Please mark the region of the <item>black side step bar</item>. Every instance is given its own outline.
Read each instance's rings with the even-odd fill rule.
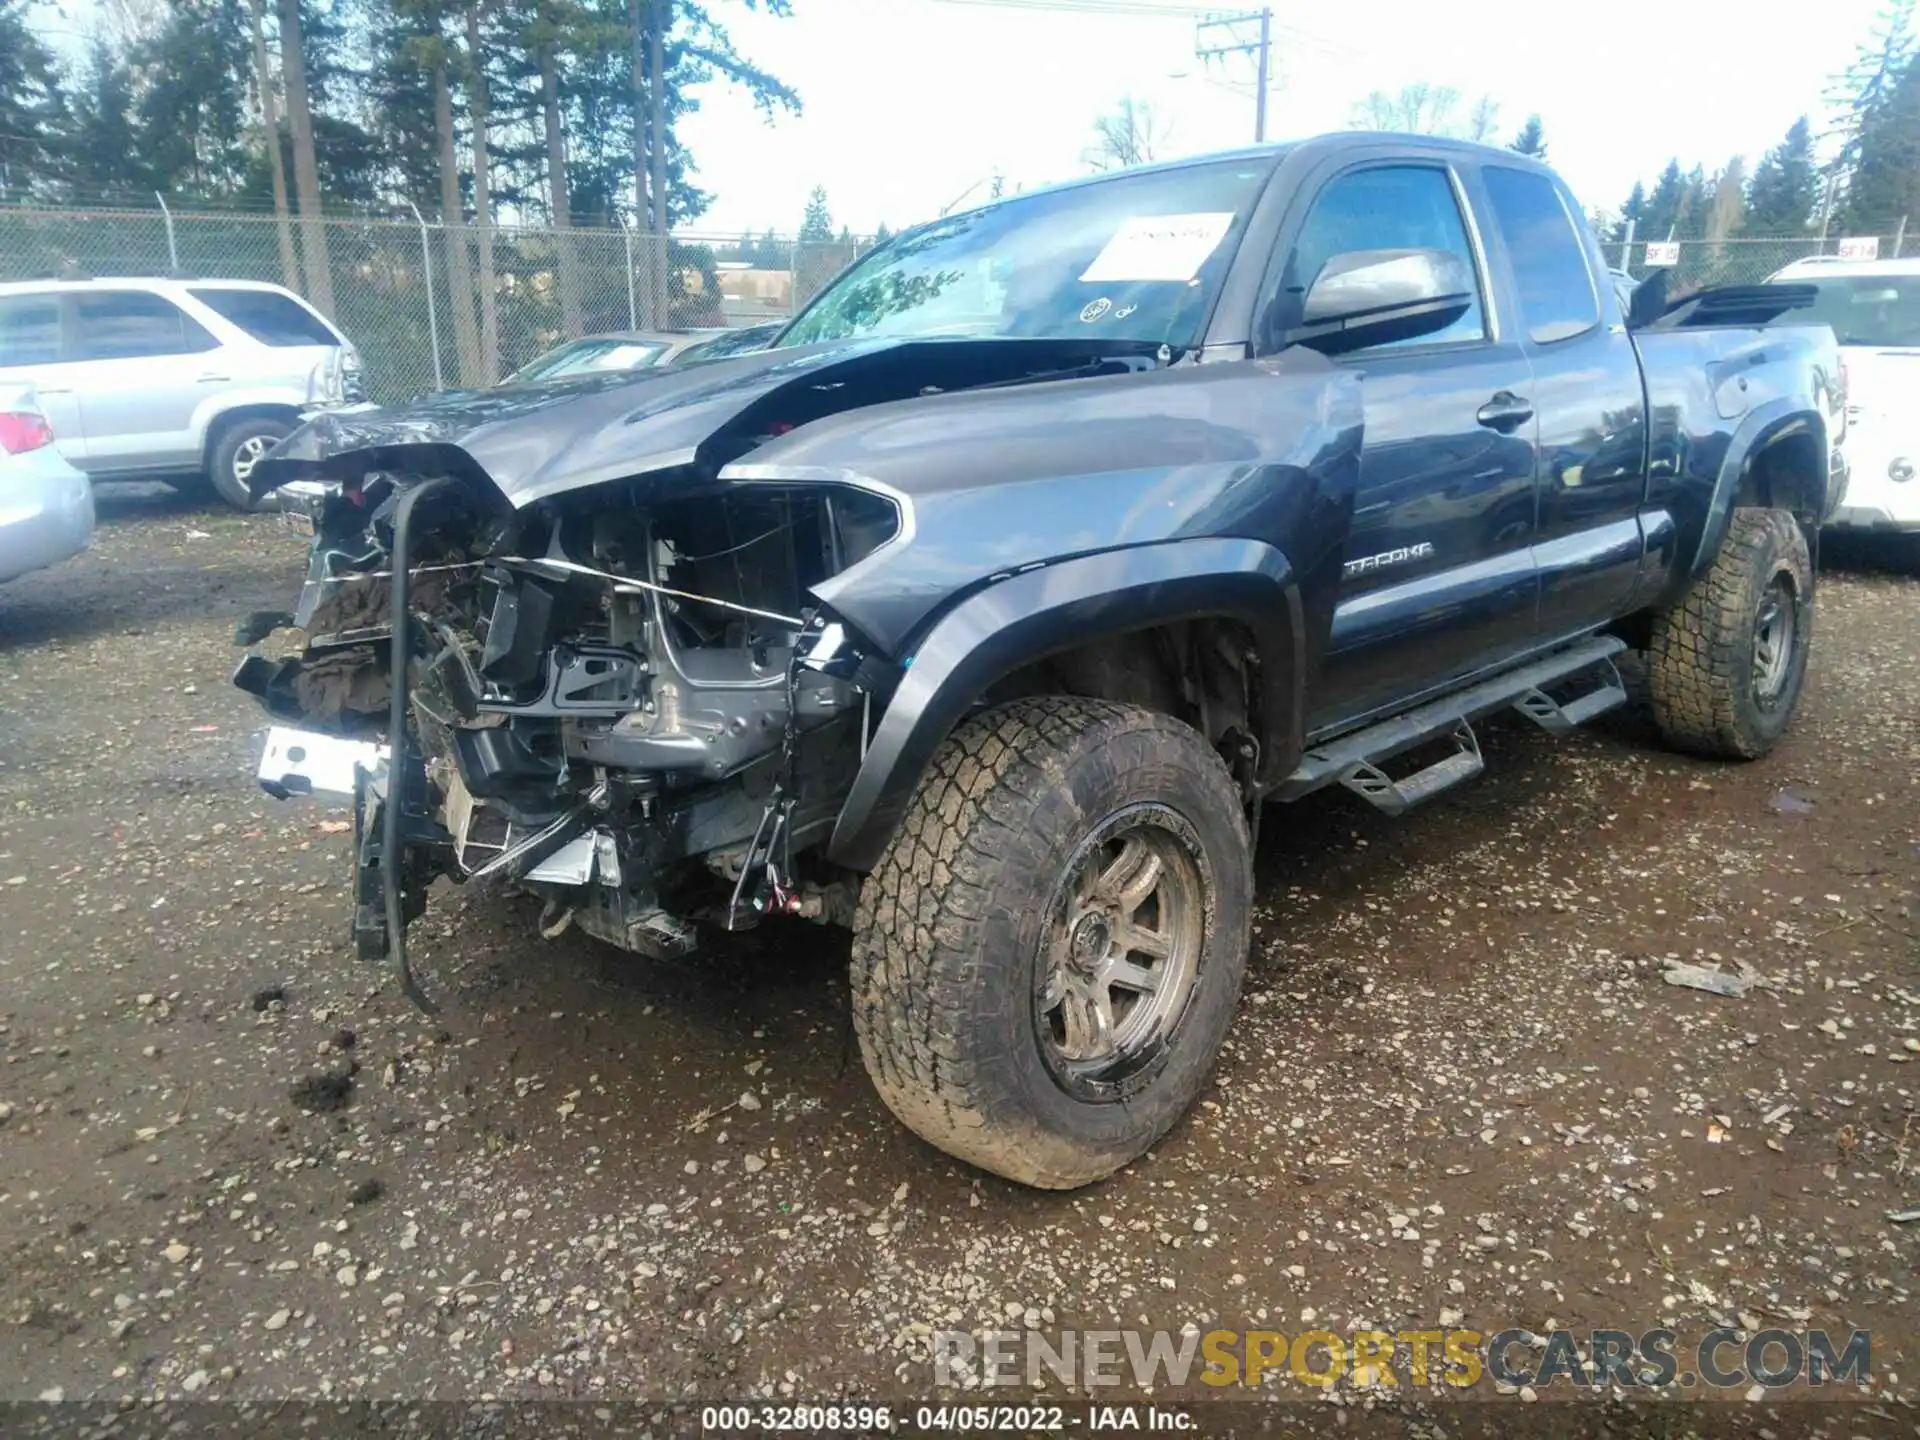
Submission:
[[[1338,782],[1387,814],[1396,815],[1483,772],[1485,765],[1470,721],[1511,706],[1550,732],[1563,733],[1626,701],[1627,695],[1612,659],[1627,647],[1618,637],[1597,636],[1477,683],[1386,720],[1309,749],[1298,767],[1269,798],[1286,802]],[[1453,753],[1411,775],[1396,780],[1380,768],[1385,761],[1408,750],[1443,737],[1452,739]],[[1547,688],[1590,673],[1596,687],[1564,703],[1547,693]]]

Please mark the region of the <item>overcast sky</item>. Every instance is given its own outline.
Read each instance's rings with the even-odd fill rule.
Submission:
[[[710,85],[683,133],[716,200],[697,228],[717,232],[796,227],[812,185],[825,185],[835,222],[865,233],[883,221],[896,228],[927,218],[998,168],[1013,189],[1082,174],[1092,119],[1126,93],[1150,100],[1170,127],[1169,155],[1205,152],[1251,141],[1254,121],[1250,62],[1242,56],[1205,70],[1194,58],[1194,20],[1177,14],[1068,13],[948,0],[793,0],[791,19],[752,14],[734,0],[713,0],[742,52],[799,89],[805,113],[766,124],[741,93]],[[1498,99],[1503,142],[1535,111],[1542,116],[1551,157],[1586,205],[1618,206],[1636,178],[1651,178],[1670,155],[1714,169],[1739,152],[1752,164],[1805,111],[1819,124],[1824,91],[1868,32],[1880,0],[1830,0],[1820,5],[1690,0],[1613,7],[1500,0],[1348,0],[1345,4],[1276,7],[1279,79],[1269,105],[1270,138],[1344,128],[1354,102],[1370,90],[1423,81],[1456,87],[1467,105],[1484,91]]]

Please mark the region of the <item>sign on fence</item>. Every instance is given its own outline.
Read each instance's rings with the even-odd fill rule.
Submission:
[[[1842,260],[1863,261],[1870,261],[1878,258],[1879,240],[1877,236],[1842,237],[1838,243],[1838,255]]]
[[[1646,242],[1644,264],[1648,267],[1669,267],[1679,265],[1681,256],[1681,244],[1677,241]]]

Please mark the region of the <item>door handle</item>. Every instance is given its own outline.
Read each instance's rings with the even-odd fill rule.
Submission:
[[[1496,393],[1478,410],[1476,418],[1480,425],[1501,433],[1511,433],[1533,417],[1534,411],[1530,401],[1503,389]]]
[[[227,382],[232,378],[227,375],[208,372],[197,376],[197,383],[222,383]]]
[[[42,396],[71,394],[72,390],[68,387],[57,387],[35,386],[32,387],[37,395]]]

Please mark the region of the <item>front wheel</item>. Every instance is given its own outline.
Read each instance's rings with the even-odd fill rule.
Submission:
[[[1743,508],[1734,511],[1727,535],[1711,567],[1694,582],[1680,604],[1656,617],[1646,663],[1654,717],[1666,740],[1677,747],[1712,757],[1749,759],[1765,755],[1785,730],[1803,689],[1813,624],[1814,574],[1805,535],[1792,514],[1779,509]]]
[[[1091,700],[1049,696],[998,707],[963,725],[939,751],[884,859],[862,889],[852,960],[853,1014],[863,1058],[881,1096],[904,1123],[942,1150],[1009,1179],[1046,1188],[1072,1188],[1104,1177],[1144,1152],[1185,1114],[1207,1082],[1236,1004],[1245,967],[1252,891],[1250,846],[1240,794],[1221,760],[1192,728],[1155,711]]]
[[[256,466],[294,427],[289,421],[264,417],[237,421],[224,429],[212,447],[208,460],[207,478],[221,498],[236,509],[251,511],[261,507],[249,493],[248,484]]]

